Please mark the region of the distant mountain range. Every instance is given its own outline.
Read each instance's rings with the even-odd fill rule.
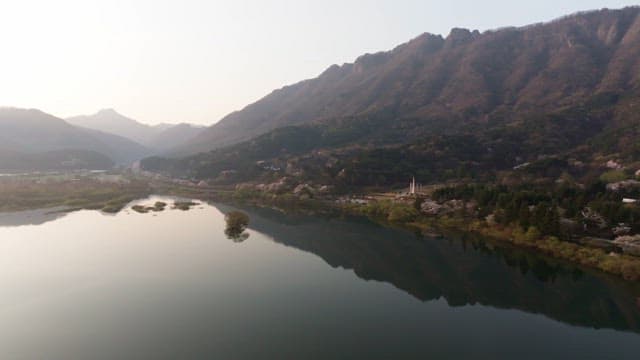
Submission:
[[[64,120],[35,109],[0,108],[0,171],[68,170],[73,169],[108,169],[116,165],[127,165],[148,156],[161,153],[195,136],[202,129],[188,124],[147,126],[118,114],[112,110],[102,111],[94,116],[82,118],[86,120],[86,127],[76,126]],[[143,128],[146,132],[147,145],[143,145],[128,137],[143,136]],[[119,136],[116,132],[123,133],[127,136]],[[74,118],[76,123],[80,122],[80,118]],[[133,131],[129,132],[125,130],[130,127]],[[99,129],[99,125],[103,125],[103,129]]]
[[[424,34],[387,52],[363,55],[352,64],[333,65],[319,76],[275,91],[257,102],[229,115],[181,147],[180,154],[214,151],[179,160],[152,158],[143,163],[147,169],[216,180],[225,170],[237,170],[235,182],[270,175],[255,165],[257,161],[267,161],[293,174],[326,181],[366,184],[393,184],[415,173],[426,179],[439,179],[505,169],[551,156],[595,161],[596,156],[616,156],[627,162],[634,162],[640,149],[637,139],[640,129],[640,7],[632,7],[619,10],[604,10],[575,14],[546,23],[483,32],[455,29],[446,37]]]
[[[342,185],[398,185],[414,174],[425,181],[484,176],[492,179],[499,172],[530,164],[545,176],[556,176],[559,171],[576,177],[597,176],[604,159],[640,168],[640,122],[637,115],[640,111],[640,7],[631,7],[619,10],[602,10],[575,14],[546,23],[483,32],[455,29],[446,37],[426,33],[387,52],[362,55],[352,64],[332,65],[318,77],[279,89],[210,127],[202,129],[188,124],[147,126],[110,110],[64,120],[33,110],[5,109],[0,110],[0,147],[8,153],[33,154],[54,151],[90,151],[107,156],[115,163],[126,163],[150,155],[170,155],[174,158],[151,157],[142,162],[144,168],[178,176],[204,178],[214,181],[235,182],[272,178],[285,175]],[[535,163],[554,160],[553,172]]]
[[[59,118],[34,109],[0,108],[0,170],[56,170],[76,168],[109,168],[115,164],[125,164],[153,154],[148,148],[124,138],[103,132],[76,127]]]
[[[171,125],[155,135],[146,143],[148,147],[163,152],[170,152],[179,147],[187,143],[205,130],[207,127],[183,123],[175,125]]]
[[[161,124],[153,126],[147,125],[122,115],[111,109],[104,109],[95,114],[71,117],[65,120],[74,125],[117,135],[132,140],[149,148],[156,152],[162,153],[185,143],[193,138],[202,131],[204,127],[184,123],[176,125],[168,124]]]

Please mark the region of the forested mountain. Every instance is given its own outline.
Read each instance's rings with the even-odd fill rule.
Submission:
[[[150,155],[150,151],[143,146],[121,137],[103,132],[76,127],[56,117],[34,109],[0,108],[0,169],[7,170],[54,170],[66,168],[100,168],[111,167],[114,163],[125,164]]]
[[[97,152],[89,150],[58,150],[34,153],[16,152],[9,150],[0,149],[0,172],[14,173],[19,172],[44,171],[88,170],[108,170],[116,164],[107,156]]]
[[[148,169],[186,176],[216,179],[226,170],[235,170],[235,182],[271,175],[274,171],[255,165],[259,161],[267,161],[288,174],[333,183],[356,185],[390,185],[402,183],[413,173],[425,181],[474,176],[494,177],[497,171],[508,170],[525,163],[548,162],[556,165],[529,168],[534,178],[538,171],[548,171],[554,177],[565,170],[576,176],[596,176],[591,171],[610,159],[633,164],[640,153],[638,111],[640,104],[640,7],[618,10],[603,10],[572,15],[547,23],[518,28],[508,28],[482,33],[455,28],[447,37],[425,34],[388,52],[360,56],[355,63],[331,67],[318,77],[275,91],[261,100],[227,117],[208,129],[190,143],[189,151],[216,149],[184,160],[148,159],[142,164]]]
[[[352,64],[333,65],[318,77],[277,90],[255,103],[226,117],[195,139],[186,150],[204,151],[244,141],[279,127],[326,121],[340,121],[349,117],[379,117],[386,127],[464,126],[469,123],[483,125],[499,121],[512,121],[525,115],[544,114],[579,105],[601,96],[632,96],[619,106],[613,120],[624,121],[632,114],[626,110],[635,103],[640,77],[640,8],[627,8],[620,10],[604,10],[573,15],[547,23],[518,28],[507,28],[483,33],[455,28],[446,38],[438,35],[424,34],[390,51],[363,55]],[[412,131],[405,131],[406,135],[409,139]]]
[[[116,135],[126,138],[143,145],[159,153],[167,151],[190,140],[201,132],[203,128],[198,126],[184,123],[176,125],[168,124],[161,124],[153,126],[144,124],[120,114],[112,109],[104,109],[95,114],[71,117],[65,120],[70,123],[82,127]]]
[[[140,123],[137,121],[129,118],[118,113],[112,109],[103,109],[95,114],[78,116],[67,118],[66,121],[74,125],[118,135],[132,140],[141,144],[147,144],[154,136],[167,128],[162,126],[154,127]]]
[[[107,155],[119,164],[126,165],[155,153],[153,150],[129,139],[113,134],[91,129],[79,128],[79,129],[93,138],[97,139],[99,143],[104,144],[97,147],[95,151],[101,152]]]
[[[162,152],[170,151],[173,149],[185,144],[204,131],[205,127],[184,123],[172,125],[157,134],[148,142],[148,146],[153,149],[156,149]]]

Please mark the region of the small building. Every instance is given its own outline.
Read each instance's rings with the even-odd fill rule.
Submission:
[[[415,177],[413,177],[409,184],[408,195],[415,195],[422,192],[422,185],[416,183]]]
[[[621,164],[614,160],[609,160],[605,165],[607,168],[612,169],[618,170],[623,169],[623,166]]]

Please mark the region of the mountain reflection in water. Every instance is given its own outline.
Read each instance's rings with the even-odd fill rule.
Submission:
[[[640,284],[629,283],[602,273],[587,271],[525,251],[508,247],[493,246],[472,236],[462,236],[452,239],[421,237],[409,232],[382,227],[363,219],[347,221],[300,216],[288,216],[272,209],[242,209],[251,215],[251,228],[272,237],[276,242],[317,255],[333,267],[351,269],[361,279],[387,282],[423,301],[444,298],[450,306],[478,304],[507,309],[517,309],[531,313],[538,313],[569,324],[586,327],[615,329],[640,332]],[[228,206],[216,205],[223,213],[229,210]]]

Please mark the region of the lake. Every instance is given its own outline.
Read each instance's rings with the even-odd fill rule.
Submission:
[[[637,359],[640,354],[640,286],[596,272],[587,271],[513,248],[493,245],[468,236],[425,237],[406,231],[386,228],[362,219],[329,219],[299,215],[292,216],[265,209],[242,209],[251,216],[248,240],[236,243],[224,235],[224,213],[234,209],[220,204],[202,204],[189,211],[169,209],[159,213],[138,214],[129,208],[114,216],[88,210],[66,214],[35,211],[0,215],[0,359],[476,359]],[[168,198],[154,197],[137,203],[150,204]]]

